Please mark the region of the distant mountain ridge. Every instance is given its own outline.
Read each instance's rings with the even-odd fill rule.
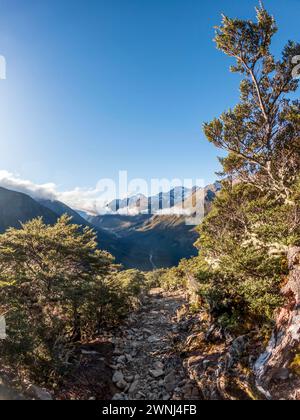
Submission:
[[[72,223],[85,227],[93,228],[96,232],[100,248],[106,250],[115,256],[117,262],[122,264],[126,268],[136,268],[147,271],[156,268],[169,267],[175,265],[183,258],[188,258],[197,254],[197,250],[192,246],[198,237],[193,226],[186,226],[184,215],[168,214],[147,214],[141,210],[139,214],[129,216],[116,213],[96,216],[91,216],[83,212],[79,213],[58,200],[35,199],[23,193],[13,191],[0,187],[0,234],[10,227],[20,228],[22,223],[41,216],[46,224],[54,224],[61,215],[66,214],[72,217]],[[174,209],[181,204],[180,200],[185,197],[183,205],[185,209],[192,208],[193,201],[199,200],[198,206],[204,206],[206,214],[210,209],[211,204],[220,188],[216,183],[204,188],[190,191],[179,189],[166,193],[165,197],[160,196],[161,204],[169,194],[174,196]],[[146,211],[148,207],[148,200],[145,196],[145,204],[147,201]]]
[[[193,226],[186,225],[186,216],[180,214],[180,209],[186,209],[192,217],[194,212],[201,210],[200,214],[206,214],[210,211],[212,203],[221,187],[219,183],[215,183],[203,188],[199,188],[192,190],[190,195],[187,196],[183,203],[177,203],[178,209],[174,205],[175,213],[177,209],[179,214],[148,214],[141,211],[140,214],[131,215],[117,214],[110,214],[95,216],[87,216],[87,220],[93,225],[114,234],[116,238],[126,244],[127,253],[124,261],[125,265],[130,267],[133,260],[136,267],[145,270],[152,269],[154,265],[156,268],[174,266],[183,258],[189,258],[198,254],[198,250],[193,246],[198,236]]]
[[[82,225],[84,226],[88,224],[87,220],[83,218],[80,214],[63,203],[57,200],[53,200],[39,199],[37,201],[43,206],[47,208],[55,213],[59,216],[63,216],[61,215],[66,214],[71,217],[72,217],[72,222],[75,224]]]
[[[25,194],[0,187],[0,234],[10,227],[21,228],[21,223],[24,223],[36,218],[42,217],[45,223],[51,225],[55,224],[60,216],[66,214],[72,217],[72,223],[92,228],[96,231],[100,247],[110,252],[111,252],[121,263],[124,257],[123,252],[124,247],[119,246],[114,235],[100,228],[97,228],[89,223],[69,207],[59,201],[43,200],[42,199],[38,201]]]
[[[162,209],[172,208],[177,205],[185,201],[190,194],[191,194],[193,190],[192,188],[188,188],[181,186],[183,187],[176,187],[172,189],[168,192],[162,192],[156,195],[147,198],[144,194],[140,194],[134,195],[124,199],[116,199],[107,204],[106,209],[112,212],[119,212],[126,208],[131,209],[137,209],[141,212],[145,212],[154,213]]]

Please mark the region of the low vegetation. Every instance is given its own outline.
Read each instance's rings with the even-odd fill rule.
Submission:
[[[0,312],[5,314],[7,329],[7,340],[0,341],[2,362],[10,363],[38,379],[63,373],[69,364],[76,343],[84,342],[100,335],[103,329],[117,325],[124,316],[138,305],[145,279],[142,273],[135,270],[123,271],[115,264],[112,256],[106,252],[98,250],[95,233],[89,228],[83,229],[76,225],[70,224],[70,218],[63,215],[54,226],[45,225],[40,218],[22,225],[21,229],[8,229],[0,238],[0,265],[1,269]]]

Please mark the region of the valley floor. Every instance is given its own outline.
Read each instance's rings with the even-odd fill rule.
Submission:
[[[183,365],[183,361],[180,355],[180,344],[184,337],[179,331],[180,325],[177,321],[181,310],[187,303],[185,295],[181,292],[168,293],[158,289],[153,289],[145,299],[145,303],[140,311],[131,315],[128,319],[126,327],[120,331],[120,335],[113,339],[115,346],[113,361],[113,381],[119,390],[113,397],[113,400],[184,400],[199,399],[200,395],[197,387],[189,378]]]

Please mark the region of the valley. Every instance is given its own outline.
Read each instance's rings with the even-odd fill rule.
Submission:
[[[116,258],[116,262],[126,269],[134,268],[144,271],[175,266],[184,258],[190,258],[197,255],[197,251],[194,246],[197,236],[193,226],[187,226],[185,216],[179,214],[180,204],[187,211],[193,208],[193,202],[197,200],[198,206],[204,206],[206,214],[209,210],[212,202],[219,189],[218,184],[207,186],[204,190],[199,189],[189,190],[178,188],[162,195],[160,205],[172,202],[174,206],[164,213],[148,214],[140,207],[138,213],[133,215],[124,215],[119,212],[102,215],[89,215],[81,211],[76,211],[60,201],[33,197],[23,193],[6,189],[0,187],[0,231],[2,232],[11,227],[20,228],[22,223],[41,217],[46,224],[53,225],[64,213],[71,218],[71,223],[85,227],[91,228],[96,232],[99,248],[108,251]],[[141,206],[141,195],[130,198],[131,207]],[[118,204],[120,210],[128,203],[128,199]],[[144,197],[143,202],[148,204],[148,200]],[[110,208],[115,204],[111,203]],[[182,204],[179,200],[184,200]]]

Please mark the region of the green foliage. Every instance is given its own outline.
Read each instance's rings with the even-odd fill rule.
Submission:
[[[228,152],[227,157],[220,159],[223,169],[223,189],[215,201],[213,209],[199,228],[200,238],[196,243],[205,262],[198,272],[199,292],[215,317],[225,324],[233,320],[241,324],[247,319],[264,322],[271,322],[274,311],[283,301],[280,292],[281,283],[288,273],[286,254],[289,247],[299,243],[300,225],[299,190],[300,156],[299,122],[300,102],[287,96],[296,91],[299,82],[293,79],[291,58],[299,52],[299,45],[289,42],[284,49],[281,60],[276,61],[270,50],[272,38],[278,29],[274,20],[262,6],[257,11],[257,22],[223,17],[222,25],[216,29],[216,47],[235,60],[235,65],[230,69],[242,75],[240,103],[233,109],[226,112],[218,119],[204,125],[204,131],[209,141]]]
[[[179,268],[175,267],[172,267],[172,268],[162,271],[160,275],[160,287],[168,291],[171,291],[179,289],[187,287],[186,286],[186,282],[182,272]]]
[[[161,278],[165,271],[164,269],[157,269],[150,272],[145,273],[146,288],[148,289],[161,287]]]
[[[240,101],[236,106],[204,126],[206,138],[216,146],[228,152],[226,158],[219,158],[223,168],[222,192],[216,198],[212,209],[199,228],[199,239],[196,244],[201,255],[189,261],[183,261],[180,268],[186,277],[197,278],[199,296],[213,319],[227,328],[238,328],[246,324],[250,326],[267,326],[273,319],[274,310],[283,303],[280,288],[288,273],[286,254],[290,246],[299,245],[300,229],[300,119],[300,101],[291,98],[299,83],[292,76],[292,57],[300,53],[300,46],[290,41],[284,49],[281,59],[277,61],[270,51],[272,38],[277,30],[275,19],[261,6],[257,11],[257,22],[223,17],[222,25],[216,28],[216,46],[235,61],[232,71],[240,73],[243,79],[240,85]]]
[[[284,275],[288,273],[285,250],[293,240],[294,231],[289,229],[288,210],[285,205],[281,206],[277,202],[266,198],[252,186],[246,186],[238,184],[233,187],[229,187],[224,184],[224,188],[214,203],[214,209],[207,217],[199,229],[200,238],[197,244],[201,255],[207,262],[206,269],[203,265],[198,275],[200,283],[200,292],[213,311],[217,307],[216,313],[220,314],[220,307],[224,308],[227,312],[240,313],[246,316],[267,321],[272,319],[274,309],[283,302],[280,296],[280,285]]]
[[[247,183],[254,185],[266,194],[271,193],[276,193],[276,198],[282,198],[288,202],[292,201],[292,194],[295,178],[299,176],[300,166],[299,152],[300,148],[299,129],[300,102],[287,96],[296,91],[299,82],[292,77],[292,57],[300,53],[300,45],[289,42],[284,49],[280,60],[276,60],[270,51],[272,39],[277,30],[275,21],[264,8],[260,6],[257,10],[257,22],[246,20],[230,19],[224,15],[222,25],[216,28],[216,47],[235,60],[235,65],[230,69],[241,74],[243,78],[240,87],[241,99],[240,103],[211,122],[204,125],[204,130],[208,140],[218,147],[224,149],[228,152],[228,157],[221,159],[224,169],[224,173]]]
[[[73,344],[84,339],[88,339],[99,333],[104,326],[114,326],[135,305],[144,283],[143,275],[137,271],[119,272],[119,267],[115,265],[113,257],[106,252],[98,250],[95,233],[87,228],[83,229],[70,223],[70,218],[63,215],[54,226],[45,225],[41,219],[33,220],[23,225],[21,229],[10,229],[0,237],[0,267],[1,271],[0,312],[6,314],[8,339],[0,343],[2,357],[45,375],[52,371],[57,371],[66,366],[70,356]]]

